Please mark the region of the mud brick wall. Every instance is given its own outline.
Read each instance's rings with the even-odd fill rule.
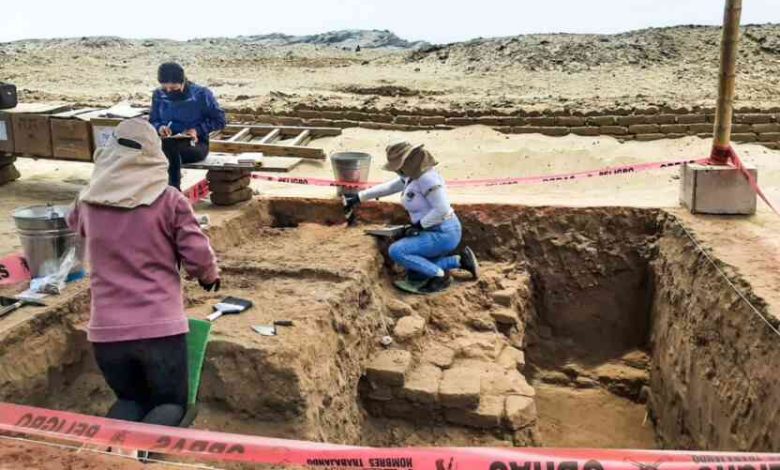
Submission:
[[[709,108],[670,108],[648,107],[631,109],[625,108],[581,112],[569,110],[544,112],[534,111],[517,111],[510,114],[427,110],[406,111],[393,109],[383,110],[349,109],[298,109],[285,115],[264,113],[260,110],[235,110],[229,113],[230,122],[249,123],[270,123],[276,125],[348,128],[357,127],[380,130],[414,131],[418,130],[451,129],[462,126],[485,125],[507,134],[537,133],[550,136],[563,136],[571,134],[583,136],[611,136],[623,141],[633,140],[644,141],[681,138],[687,136],[712,137],[716,110]],[[772,149],[780,149],[780,108],[742,108],[735,111],[733,140],[740,143],[756,143]]]

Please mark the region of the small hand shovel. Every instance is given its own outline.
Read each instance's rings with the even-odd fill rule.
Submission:
[[[277,336],[277,326],[289,327],[293,326],[293,321],[289,320],[279,320],[270,325],[253,325],[252,328],[254,331],[263,336]]]
[[[43,302],[25,298],[18,298],[0,297],[0,305],[2,305],[2,308],[0,308],[0,318],[4,317],[13,312],[23,307],[28,305],[37,306],[46,306]]]
[[[227,297],[213,307],[214,311],[215,312],[207,316],[208,321],[212,322],[222,316],[227,314],[232,315],[236,315],[241,313],[252,307],[253,303],[249,300],[232,297]]]

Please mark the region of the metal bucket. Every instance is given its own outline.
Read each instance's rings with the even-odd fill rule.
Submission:
[[[69,274],[80,273],[83,269],[83,249],[77,235],[67,227],[66,219],[70,208],[66,206],[43,205],[23,207],[14,211],[13,216],[23,249],[25,257],[33,278],[45,276],[52,274],[57,270],[60,259],[73,247],[76,251],[76,260]]]
[[[364,183],[368,181],[371,162],[371,155],[359,152],[341,152],[330,155],[331,162],[335,179],[344,182],[357,182]],[[357,188],[343,187],[339,186],[337,190],[338,195],[356,194],[360,190]]]

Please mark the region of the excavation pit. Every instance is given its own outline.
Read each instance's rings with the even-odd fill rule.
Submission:
[[[780,355],[773,346],[771,334],[698,250],[677,218],[662,210],[618,208],[540,208],[494,205],[456,207],[464,226],[464,240],[483,262],[483,276],[477,283],[461,277],[448,292],[425,297],[402,295],[390,285],[394,272],[383,257],[383,247],[361,231],[364,226],[404,222],[404,214],[394,205],[368,205],[361,209],[362,228],[346,228],[339,203],[298,199],[268,199],[251,202],[238,214],[226,216],[209,231],[223,266],[224,292],[207,294],[188,284],[185,292],[190,316],[204,318],[213,304],[228,294],[253,300],[255,307],[242,315],[224,317],[215,322],[200,389],[200,413],[194,427],[223,431],[374,446],[431,445],[670,448],[771,451],[780,447],[780,431],[776,425],[780,396],[772,392]],[[90,297],[84,284],[49,308],[31,308],[0,321],[0,401],[103,415],[113,399],[95,366],[85,332]],[[274,338],[258,335],[251,326],[292,319]],[[749,284],[735,275],[733,281],[752,299]],[[386,348],[379,341],[386,334],[395,338]]]

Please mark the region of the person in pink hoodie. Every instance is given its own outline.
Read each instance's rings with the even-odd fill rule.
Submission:
[[[189,324],[184,311],[180,266],[207,291],[218,291],[220,283],[217,261],[208,239],[201,230],[189,202],[177,189],[168,186],[168,162],[162,151],[160,137],[146,120],[138,118],[121,122],[106,147],[96,151],[93,175],[87,187],[81,192],[68,219],[69,226],[84,238],[91,275],[91,313],[88,329],[88,339],[93,345],[95,357],[107,383],[118,398],[107,414],[109,418],[171,426],[179,425],[186,410],[188,391],[188,373],[186,339]]]

